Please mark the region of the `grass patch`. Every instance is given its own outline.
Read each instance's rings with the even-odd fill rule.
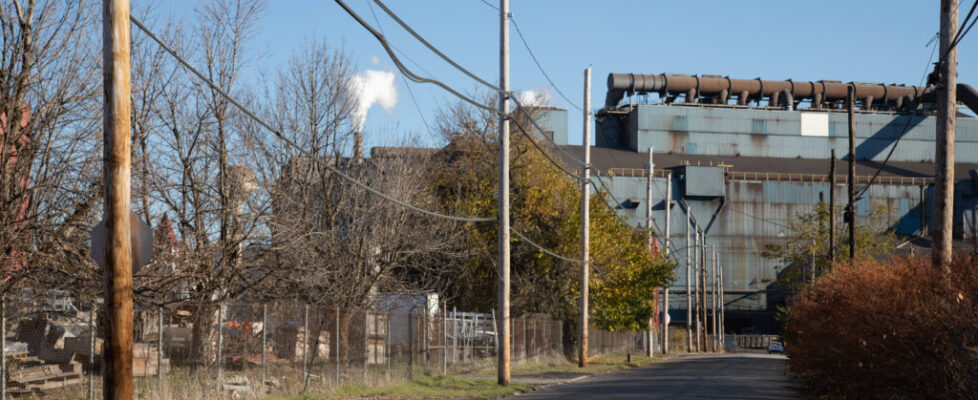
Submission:
[[[262,396],[262,400],[316,400],[324,398],[322,394],[305,394],[303,395],[271,395],[263,397]]]
[[[356,384],[346,385],[332,392],[329,397],[352,397],[375,396],[387,398],[464,398],[489,399],[533,390],[533,385],[514,383],[506,387],[497,385],[496,381],[488,379],[476,379],[445,376],[427,376],[427,375],[413,381],[397,384],[378,386],[369,386]]]

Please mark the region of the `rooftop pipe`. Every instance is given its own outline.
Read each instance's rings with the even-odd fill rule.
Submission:
[[[682,93],[687,103],[726,104],[731,98],[736,97],[738,105],[746,105],[752,100],[767,98],[770,106],[780,106],[793,109],[804,99],[811,99],[811,107],[816,109],[846,99],[848,85],[855,86],[856,100],[861,103],[863,109],[871,109],[875,105],[884,105],[896,108],[908,108],[932,97],[933,88],[915,86],[891,85],[820,80],[816,81],[775,81],[758,79],[734,79],[715,75],[633,74],[613,73],[608,76],[608,89],[605,107],[616,107],[625,94],[656,92],[669,103]],[[958,100],[978,115],[978,93],[969,84],[957,84]]]

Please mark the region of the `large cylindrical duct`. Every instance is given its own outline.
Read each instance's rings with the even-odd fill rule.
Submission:
[[[616,107],[626,93],[657,93],[663,97],[694,94],[697,99],[686,99],[686,103],[700,99],[715,99],[710,103],[725,104],[732,97],[737,97],[736,104],[743,105],[766,98],[773,101],[773,105],[793,106],[792,102],[799,102],[806,99],[811,100],[813,108],[819,108],[822,104],[845,100],[848,86],[854,86],[857,100],[867,108],[876,105],[896,106],[898,104],[907,104],[907,99],[917,100],[931,92],[932,88],[911,86],[853,82],[845,83],[830,80],[812,81],[785,81],[754,79],[736,79],[711,75],[700,76],[671,74],[635,74],[611,73],[608,78],[607,107]]]

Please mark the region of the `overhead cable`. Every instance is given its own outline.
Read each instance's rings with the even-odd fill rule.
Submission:
[[[378,6],[411,35],[426,47],[452,66],[467,76],[486,87],[507,97],[514,102],[530,123],[541,133],[545,131],[534,117],[528,114],[525,107],[513,93],[505,91],[468,70],[443,53],[401,19],[380,0],[373,0]],[[376,31],[365,22],[341,0],[333,0],[343,8],[366,29],[370,31],[385,48],[389,50],[389,45],[383,35]],[[567,158],[579,164],[584,165],[583,161],[561,149],[549,138],[544,138],[554,145],[556,150],[565,154]],[[500,115],[504,117],[508,117],[497,110],[478,104],[477,106]],[[458,96],[462,96],[439,82],[440,86]],[[473,100],[464,98],[468,102],[475,104]],[[389,54],[394,58],[393,52],[388,50]],[[400,63],[395,59],[395,64]]]
[[[856,200],[861,199],[864,194],[868,191],[881,173],[887,166],[897,146],[905,135],[911,122],[917,115],[917,105],[914,103],[914,107],[909,118],[904,124],[900,132],[882,163],[873,174],[866,186],[861,189],[855,196]],[[926,78],[928,66],[933,58],[938,46],[935,45],[925,67],[924,73],[920,83],[923,84]],[[974,5],[968,15],[970,17],[975,8]],[[978,0],[976,0],[976,5],[978,5]],[[932,86],[928,83],[927,87]]]
[[[142,31],[186,68],[251,119],[270,131],[278,138],[304,155],[317,162],[342,178],[386,200],[419,213],[434,217],[462,222],[488,222],[495,221],[497,217],[465,217],[448,215],[420,208],[395,198],[352,177],[298,145],[233,97],[205,76],[133,16],[129,19]]]
[[[572,107],[583,112],[582,107],[576,104],[566,96],[554,82],[543,67],[530,47],[518,25],[515,18],[510,18],[511,21],[521,41],[538,69],[548,82],[553,89]]]
[[[944,55],[942,55],[937,63],[935,63],[935,73],[943,65],[951,51],[956,48],[956,47],[968,32],[978,19],[977,17],[969,22],[978,4],[978,0],[976,0],[973,4],[961,25],[952,39],[947,50]]]
[[[417,111],[420,118],[421,118],[422,122],[429,134],[432,134],[432,131],[423,112],[422,111],[416,99],[412,89],[408,82],[406,77],[401,73],[401,78],[408,92],[414,106]],[[383,29],[379,20],[369,0],[365,0],[376,23],[379,30],[383,33]],[[410,61],[416,65],[419,65],[415,62],[402,51],[393,45],[392,47],[397,51],[403,55]]]
[[[516,123],[515,125],[522,135],[527,138],[534,147],[548,160],[561,171],[579,181],[583,181],[584,178],[563,166],[560,162],[553,158],[551,154],[543,149],[537,142],[522,126],[522,124]]]
[[[514,228],[510,227],[510,230],[523,241],[542,252],[555,258],[565,261],[577,264],[583,264],[582,259],[574,259],[559,255],[548,249],[534,242]],[[599,267],[592,262],[588,262],[588,265],[592,268],[608,281],[617,284],[617,282],[604,273]]]
[[[382,10],[403,28],[426,47],[448,63],[466,75],[480,83],[498,92],[502,92],[502,89],[484,80],[460,65],[440,51],[419,34],[415,31],[394,13],[380,0],[373,0]],[[342,0],[337,0],[337,2],[342,4]]]
[[[398,69],[403,74],[409,79],[416,82],[433,84],[461,99],[464,101],[484,110],[495,113],[500,113],[496,109],[487,106],[453,89],[447,85],[435,79],[422,77],[414,73],[402,63],[391,47],[384,36],[365,21],[349,7],[346,3],[341,0],[333,0],[339,5],[364,28],[367,30],[378,40]]]

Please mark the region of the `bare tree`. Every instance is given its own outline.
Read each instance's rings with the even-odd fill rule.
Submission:
[[[434,150],[403,147],[380,149],[369,159],[350,157],[350,138],[358,127],[355,115],[358,95],[356,85],[352,84],[353,68],[348,56],[340,50],[330,48],[326,42],[313,42],[295,54],[277,76],[278,80],[272,89],[274,102],[266,112],[282,132],[301,147],[303,151],[289,147],[273,136],[256,134],[254,142],[266,156],[259,174],[276,181],[272,197],[275,212],[269,222],[272,256],[266,263],[275,265],[274,269],[288,271],[269,281],[265,296],[298,300],[309,304],[348,310],[341,314],[340,339],[348,343],[350,323],[357,313],[370,307],[382,291],[409,294],[437,291],[444,275],[433,272],[447,265],[442,259],[455,257],[460,248],[459,229],[455,224],[433,219],[382,199],[333,172],[327,165],[400,200],[430,209],[437,209],[439,204],[432,191],[426,167]],[[323,321],[325,314],[312,317]]]
[[[99,128],[100,90],[100,59],[97,45],[92,41],[98,8],[87,2],[14,0],[0,4],[0,37],[4,44],[0,50],[0,268],[4,276],[0,291],[6,293],[27,277],[34,280],[34,285],[80,285],[95,272],[88,258],[86,231],[93,225],[94,210],[99,201],[101,179],[97,174],[100,158]]]
[[[165,277],[156,277],[153,289],[157,296],[168,294],[171,301],[180,301],[194,313],[194,329],[191,356],[196,365],[206,359],[208,338],[212,335],[217,306],[245,294],[270,273],[261,267],[261,257],[245,260],[242,256],[243,249],[262,240],[263,221],[269,209],[268,196],[254,196],[254,191],[267,186],[258,181],[253,171],[247,166],[255,159],[248,144],[248,122],[218,91],[198,81],[181,69],[165,84],[159,85],[156,109],[161,140],[147,162],[156,166],[143,171],[163,211],[174,214],[182,244],[171,263],[177,267]],[[249,91],[242,81],[242,75],[257,57],[245,45],[253,37],[264,3],[257,0],[216,0],[205,4],[196,10],[197,26],[188,36],[174,34],[174,46],[197,61],[207,77],[223,90],[240,97]]]

